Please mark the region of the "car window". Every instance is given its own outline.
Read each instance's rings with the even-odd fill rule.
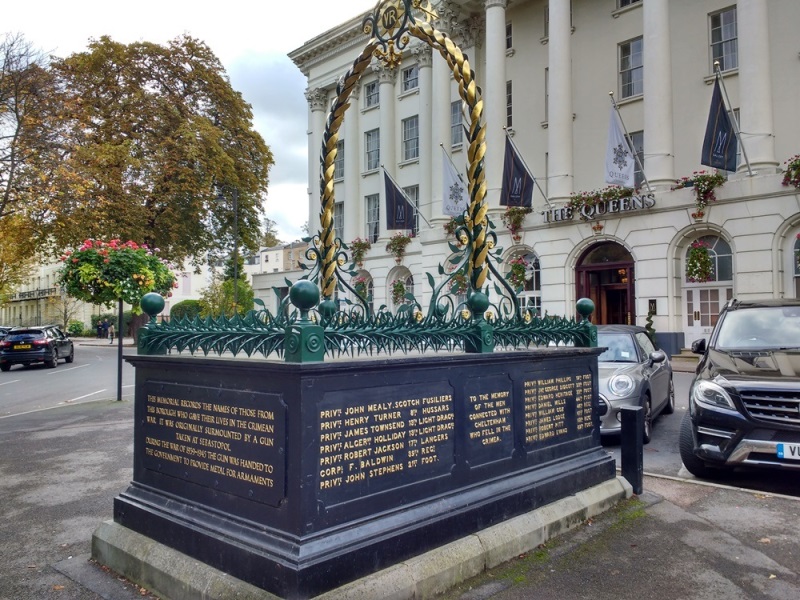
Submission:
[[[598,332],[598,347],[608,347],[603,353],[598,356],[598,362],[638,362],[638,356],[634,344],[633,339],[629,334],[621,333],[606,333]]]
[[[642,350],[644,357],[648,357],[652,352],[657,351],[655,347],[647,334],[640,332],[636,334],[637,341]]]
[[[730,311],[726,313],[719,327],[719,331],[714,345],[719,349],[776,348],[800,348],[800,310],[796,307],[757,307]]]

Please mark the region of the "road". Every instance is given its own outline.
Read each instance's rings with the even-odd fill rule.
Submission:
[[[75,361],[69,365],[60,360],[56,369],[50,369],[42,365],[33,365],[27,368],[17,365],[7,372],[0,373],[0,419],[33,411],[51,409],[56,406],[117,398],[117,345],[88,340],[75,340]],[[134,369],[127,362],[123,362],[123,399],[133,399]],[[124,347],[124,352],[135,353],[135,347]]]
[[[674,372],[674,379],[676,398],[676,409],[673,415],[661,415],[655,422],[652,441],[644,447],[644,470],[646,474],[661,475],[691,480],[695,477],[684,468],[679,454],[679,434],[681,421],[688,408],[688,391],[693,374],[689,373]],[[778,470],[768,472],[740,472],[725,474],[714,481],[721,484],[772,493],[800,497],[800,478],[794,473],[785,473]],[[604,447],[614,456],[618,466],[621,464],[619,438],[611,438],[603,441]]]

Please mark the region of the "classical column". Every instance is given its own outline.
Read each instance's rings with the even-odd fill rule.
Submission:
[[[319,218],[320,204],[321,147],[325,124],[327,108],[327,92],[322,88],[306,89],[305,95],[309,105],[309,135],[308,139],[309,145],[308,153],[309,159],[309,218],[308,223],[309,233],[313,234],[319,230],[320,226]]]
[[[393,178],[396,174],[397,162],[396,157],[395,88],[396,70],[379,63],[372,68],[378,74],[380,106],[380,162]],[[385,220],[386,201],[384,185],[381,185],[380,231],[385,234]]]
[[[419,209],[422,215],[429,221],[433,215],[432,208],[432,165],[434,161],[430,133],[432,128],[432,49],[426,45],[421,45],[414,48],[412,52],[417,61],[419,78],[419,114],[418,119],[419,131]],[[420,220],[420,228],[425,227],[424,221]]]
[[[739,0],[737,7],[740,113],[740,127],[747,157],[753,170],[763,173],[775,173],[779,165],[775,157],[774,136],[774,127],[771,90],[769,40],[767,15],[768,5],[766,0]],[[745,164],[740,169],[747,169]]]
[[[431,218],[443,218],[442,203],[442,160],[440,143],[449,154],[451,147],[450,124],[451,82],[451,71],[445,60],[438,54],[433,56],[432,77],[432,126],[430,130],[431,162],[431,195],[432,199]],[[422,129],[423,134],[427,133]]]
[[[643,13],[644,49],[643,58],[644,74],[644,173],[653,188],[668,189],[675,181],[674,166],[672,89],[668,0],[647,0],[642,7]]]
[[[487,191],[486,200],[489,207],[499,206],[504,152],[504,132],[503,128],[506,124],[506,93],[505,44],[507,0],[484,0],[486,25],[485,30],[486,40],[485,44],[486,66],[484,94],[486,137],[486,154],[485,158]]]
[[[548,194],[551,200],[567,199],[573,191],[573,138],[572,134],[573,112],[571,70],[571,43],[570,0],[549,0],[549,25],[548,58],[549,73],[548,142],[549,163],[548,176]]]
[[[361,142],[359,97],[361,85],[354,86],[349,100],[351,105],[345,113],[344,122],[344,181],[342,197],[336,199],[344,202],[344,232],[337,232],[346,243],[356,237],[364,237],[366,232],[364,227],[365,219],[363,198],[360,197],[360,172]]]

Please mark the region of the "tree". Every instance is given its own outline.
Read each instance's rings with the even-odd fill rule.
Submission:
[[[135,239],[161,251],[163,257],[178,263],[189,257],[198,265],[209,251],[228,254],[231,248],[220,248],[220,239],[232,247],[232,230],[236,216],[241,246],[255,251],[260,241],[260,224],[273,156],[261,137],[252,127],[252,109],[232,87],[220,62],[205,43],[184,35],[163,46],[145,41],[124,45],[103,37],[90,43],[88,51],[52,61],[51,69],[59,88],[54,103],[60,111],[50,118],[65,150],[57,170],[48,178],[49,220],[54,224],[50,238],[57,247],[68,247],[85,238],[108,238]],[[219,185],[238,190],[237,216],[229,204],[216,200]]]
[[[238,305],[234,303],[234,281],[230,279],[225,279],[215,272],[209,285],[201,294],[200,303],[200,316],[204,318],[209,316],[216,317],[223,315],[230,317],[236,312],[242,316],[254,308],[254,292],[249,282],[243,279],[238,279]]]
[[[282,243],[277,236],[277,226],[276,222],[268,218],[264,218],[264,232],[261,243],[265,247],[270,248],[281,244]]]
[[[46,320],[49,322],[54,322],[60,325],[66,330],[70,322],[74,321],[81,312],[81,301],[62,292],[59,296],[49,297],[46,302]]]
[[[0,297],[9,293],[28,276],[41,234],[46,203],[37,191],[37,185],[40,181],[39,175],[49,171],[48,153],[42,150],[53,143],[53,132],[44,126],[49,100],[54,94],[53,79],[47,69],[47,60],[19,35],[6,35],[0,41]]]

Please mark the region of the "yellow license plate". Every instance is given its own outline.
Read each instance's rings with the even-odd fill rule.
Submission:
[[[14,351],[15,350],[27,350],[32,348],[32,344],[18,344],[13,346]]]

